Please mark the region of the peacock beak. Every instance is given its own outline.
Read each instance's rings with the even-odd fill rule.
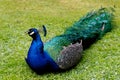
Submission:
[[[25,30],[25,34],[26,34],[30,35],[35,34],[31,32],[30,29],[26,31]]]
[[[27,34],[31,31],[28,30],[24,32],[26,33],[24,34]]]

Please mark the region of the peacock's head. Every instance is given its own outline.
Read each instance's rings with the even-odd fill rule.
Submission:
[[[36,35],[37,33],[38,35],[38,30],[34,28],[32,28],[27,31],[27,32],[30,37],[31,35],[31,37]]]
[[[39,35],[39,32],[43,31],[44,32],[44,36],[46,36],[47,32],[47,31],[44,25],[43,26],[43,30],[39,29],[38,31],[36,28],[30,28],[27,32],[28,35],[32,37],[35,37],[38,33]]]

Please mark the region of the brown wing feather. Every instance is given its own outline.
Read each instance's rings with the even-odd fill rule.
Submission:
[[[66,69],[70,68],[78,63],[82,56],[83,46],[82,48],[82,43],[83,42],[79,43],[72,44],[67,47],[63,47],[63,50],[59,53],[61,53],[59,57],[57,59],[57,63],[61,69]]]

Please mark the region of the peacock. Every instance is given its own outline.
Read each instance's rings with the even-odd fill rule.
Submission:
[[[105,8],[104,8],[97,9],[99,10],[89,12],[79,20],[72,25],[71,27],[67,28],[63,34],[59,35],[54,37],[48,41],[44,43],[42,42],[41,37],[39,33],[39,30],[35,28],[30,28],[27,32],[29,36],[33,39],[30,47],[28,53],[27,57],[25,58],[26,62],[32,70],[39,74],[46,72],[52,71],[53,72],[59,71],[63,70],[63,71],[71,68],[79,63],[82,56],[83,51],[88,48],[89,48],[92,43],[93,45],[93,43],[101,38],[102,38],[103,35],[108,32],[111,31],[112,27],[112,23],[113,15],[111,11],[109,9]],[[46,27],[43,25],[44,36],[46,36],[47,32]]]

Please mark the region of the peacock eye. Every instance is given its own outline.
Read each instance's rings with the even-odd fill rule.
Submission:
[[[33,35],[34,33],[34,31],[33,31],[28,35]]]

